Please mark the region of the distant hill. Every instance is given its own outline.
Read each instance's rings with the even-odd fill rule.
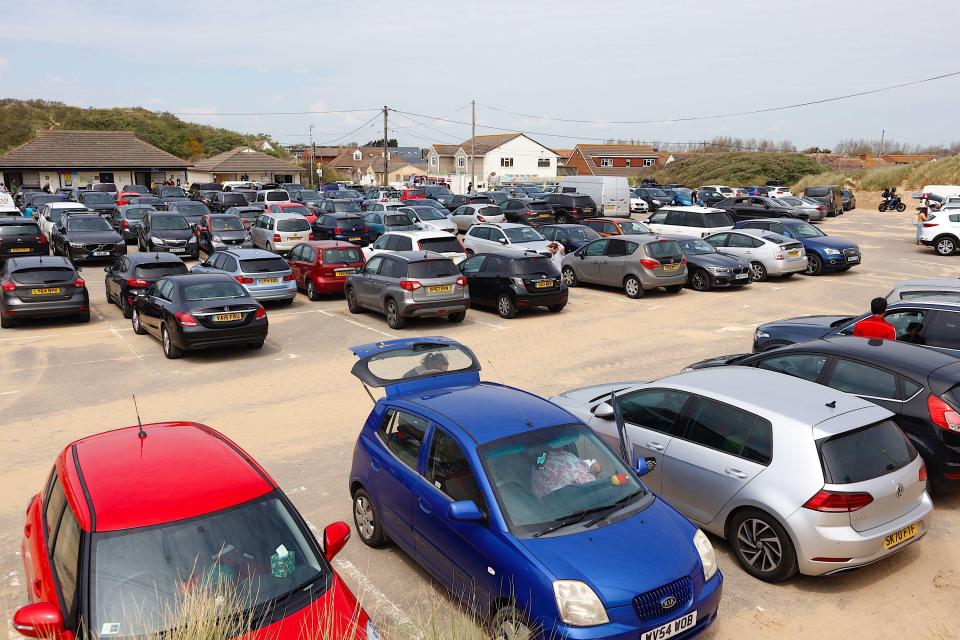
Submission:
[[[684,184],[691,188],[708,184],[723,184],[735,186],[758,184],[762,185],[768,180],[777,179],[782,180],[787,184],[792,184],[805,175],[820,173],[825,170],[813,158],[799,153],[760,152],[731,152],[695,155],[667,164],[653,172],[653,177],[661,184]]]
[[[139,107],[127,108],[83,108],[42,100],[0,99],[0,154],[31,139],[39,129],[96,130],[131,130],[142,140],[184,159],[215,155],[241,145],[251,145],[270,138],[264,134],[243,134],[226,129],[183,121],[170,113],[156,113]],[[270,143],[274,150],[267,152],[284,158],[286,151],[271,139]]]

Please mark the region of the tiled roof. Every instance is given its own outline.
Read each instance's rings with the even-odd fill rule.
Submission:
[[[482,155],[522,135],[521,133],[510,133],[506,134],[501,134],[479,135],[475,137],[475,154]],[[467,139],[460,146],[468,156],[471,152],[471,139]]]
[[[581,144],[576,147],[586,157],[596,156],[609,157],[635,157],[644,156],[657,157],[657,151],[650,145],[605,145]]]
[[[460,148],[459,145],[449,144],[433,144],[431,148],[440,156],[453,156],[457,151]]]
[[[38,130],[35,138],[9,151],[0,157],[0,168],[43,168],[50,169],[73,168],[140,168],[144,169],[159,168],[187,168],[188,162],[137,138],[133,132],[121,131]]]
[[[248,147],[238,147],[195,163],[193,167],[195,170],[216,173],[284,172],[299,173],[305,171],[302,167],[262,152],[253,150]]]

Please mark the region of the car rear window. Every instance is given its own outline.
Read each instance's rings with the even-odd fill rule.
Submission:
[[[199,203],[180,203],[176,205],[176,211],[182,214],[191,215],[203,215],[210,212],[206,205]]]
[[[296,213],[300,215],[307,216],[311,214],[309,210],[306,206],[300,205],[295,206],[284,207],[283,211],[289,213]]]
[[[674,241],[658,241],[647,244],[647,251],[650,256],[657,259],[668,258],[675,258],[683,255],[679,244]]]
[[[323,264],[333,264],[356,263],[362,261],[360,250],[355,248],[348,248],[344,249],[323,249]]]
[[[21,224],[12,224],[0,225],[0,238],[5,237],[15,237],[25,235],[39,235],[40,231],[38,225],[30,223],[23,223]]]
[[[247,201],[242,194],[236,193],[224,193],[221,198],[221,202],[226,205],[245,205]]]
[[[262,273],[286,271],[290,269],[286,261],[278,257],[274,258],[268,257],[263,258],[257,258],[240,260],[240,268],[243,273]]]
[[[551,259],[544,257],[535,257],[531,258],[522,258],[513,261],[513,269],[515,274],[520,275],[545,274],[552,276],[560,275],[558,271]]]
[[[132,208],[126,209],[123,215],[126,219],[131,220],[141,220],[145,216],[148,211],[154,210],[153,208],[147,207],[140,208]]]
[[[277,232],[295,232],[308,231],[311,229],[310,224],[305,218],[292,218],[288,219],[281,219],[277,221]]]
[[[573,196],[572,199],[573,205],[576,207],[593,207],[595,203],[593,201],[589,196]]]
[[[527,204],[527,209],[535,211],[552,211],[552,206],[544,202],[531,202]]]
[[[408,265],[407,276],[413,278],[439,278],[459,275],[459,272],[451,260],[446,259],[440,260],[429,260],[413,262]]]
[[[233,299],[246,297],[246,292],[240,285],[230,281],[224,281],[200,284],[188,285],[183,288],[183,296],[185,300],[190,301],[212,300],[219,299]]]
[[[361,218],[357,217],[346,217],[337,219],[337,225],[341,227],[358,227],[363,226],[363,222]]]
[[[821,187],[814,187],[812,188],[807,188],[805,191],[805,195],[812,197],[825,197],[830,194],[830,189]]]
[[[418,243],[420,250],[428,250],[440,253],[461,253],[463,249],[457,239],[451,235],[449,238],[443,237],[421,239]]]
[[[827,438],[819,442],[819,446],[825,482],[829,484],[851,484],[865,481],[885,475],[904,467],[914,459],[916,452],[906,439],[895,423],[889,420],[885,420],[866,427]]]
[[[67,267],[37,267],[35,268],[27,268],[14,271],[12,275],[14,281],[21,284],[42,284],[65,281],[74,277],[75,271]]]
[[[136,266],[134,270],[134,276],[138,278],[158,278],[166,276],[184,274],[188,273],[188,268],[182,263],[163,262],[159,263],[147,263]]]
[[[93,190],[97,191],[106,192],[116,192],[118,187],[113,183],[100,183],[93,185]]]
[[[268,192],[265,197],[266,201],[289,201],[289,194],[285,191],[279,191],[277,192]]]
[[[730,214],[717,212],[715,213],[709,213],[704,215],[704,223],[707,228],[715,228],[720,227],[731,226],[735,223],[729,215]]]

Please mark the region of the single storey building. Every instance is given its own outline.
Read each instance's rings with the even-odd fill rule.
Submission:
[[[188,170],[189,183],[206,182],[245,181],[267,183],[271,182],[282,183],[300,183],[305,169],[293,163],[247,147],[239,147],[197,162]]]

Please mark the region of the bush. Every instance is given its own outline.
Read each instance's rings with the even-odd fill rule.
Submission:
[[[823,169],[814,159],[802,154],[788,153],[735,152],[731,153],[709,153],[673,162],[652,173],[652,177],[662,184],[675,183],[695,188],[705,184],[725,184],[733,186],[764,184],[767,180],[778,179],[789,183],[797,180],[805,175],[819,172]]]
[[[808,186],[833,184],[869,192],[878,192],[890,186],[895,186],[903,190],[918,190],[929,184],[960,184],[960,156],[954,156],[943,159],[921,163],[864,169],[854,171],[818,173],[802,177],[792,187],[793,193],[799,193]]]

